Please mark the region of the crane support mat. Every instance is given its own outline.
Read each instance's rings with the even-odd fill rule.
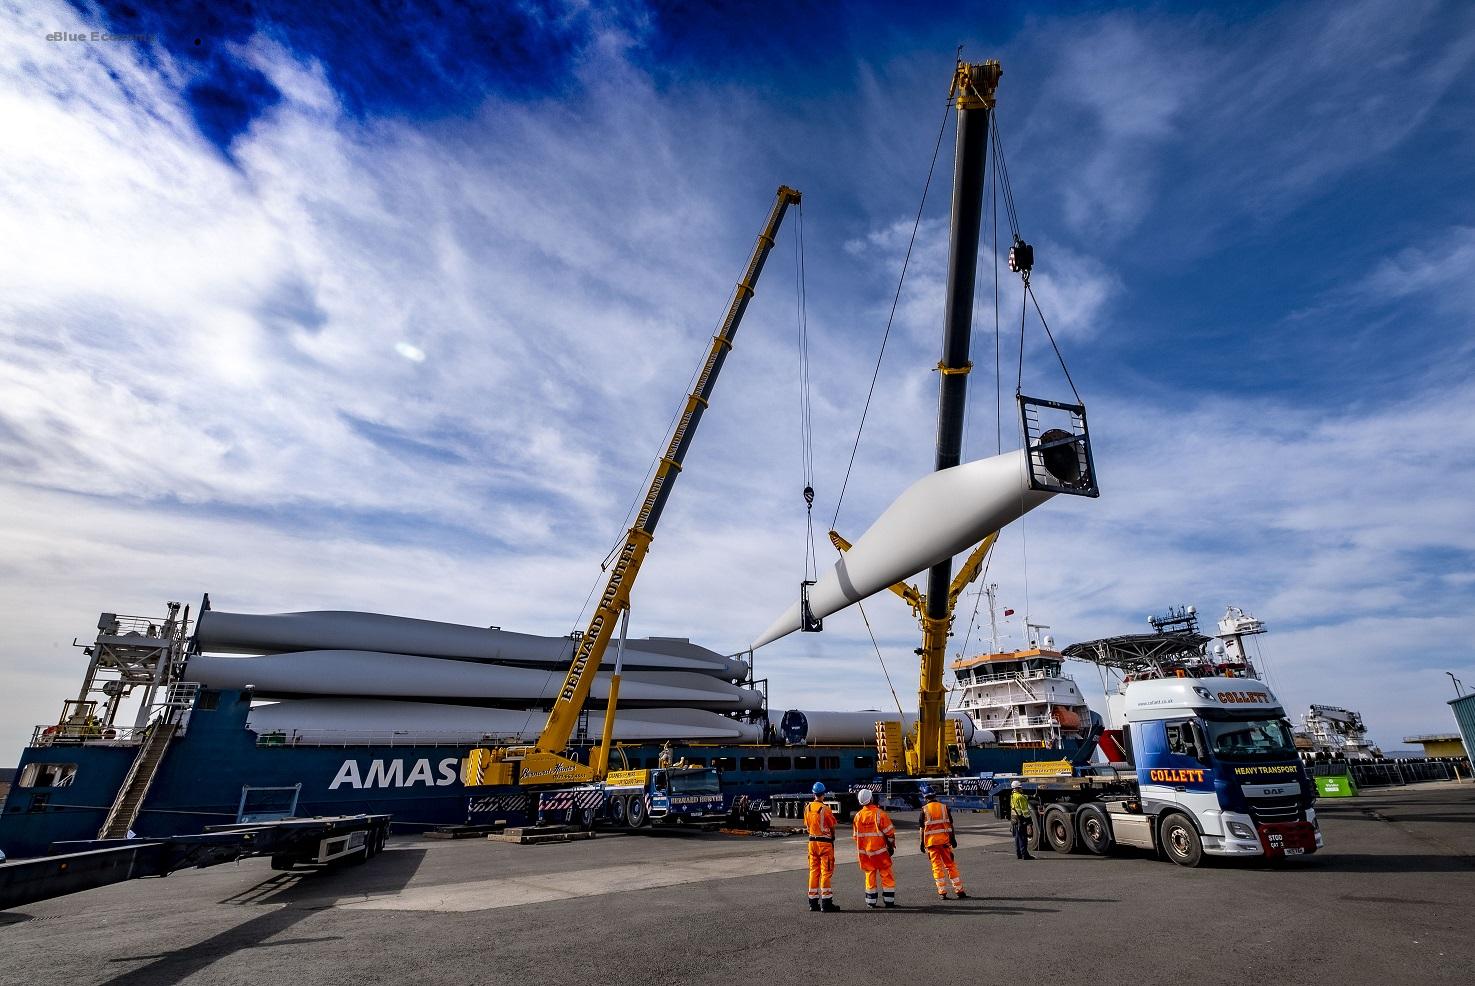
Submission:
[[[391,816],[387,814],[293,819],[241,825],[211,826],[202,834],[119,840],[100,840],[54,843],[52,848],[63,851],[38,858],[0,863],[0,910],[144,877],[161,877],[187,867],[201,868],[250,857],[307,852],[326,839],[364,832],[363,845],[379,847],[388,833]]]
[[[541,827],[525,827],[507,828],[504,832],[493,833],[486,836],[489,841],[499,841],[525,845],[555,842],[565,842],[595,838],[595,832],[558,826],[545,826]]]
[[[449,825],[436,828],[425,833],[425,838],[432,839],[452,840],[470,838],[478,838],[494,834],[500,834],[506,827],[506,821],[501,821],[493,824],[483,825]]]

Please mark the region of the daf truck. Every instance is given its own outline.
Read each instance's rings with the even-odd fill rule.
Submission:
[[[1118,845],[1151,850],[1182,866],[1198,866],[1206,856],[1278,859],[1314,853],[1324,845],[1314,809],[1316,790],[1297,753],[1286,711],[1263,681],[1237,677],[1170,677],[1128,681],[1109,701],[1127,763],[1072,768],[1062,776],[1029,776],[1018,778],[1031,804],[1031,848],[1107,855]],[[1011,780],[1000,779],[994,793],[1006,812]]]

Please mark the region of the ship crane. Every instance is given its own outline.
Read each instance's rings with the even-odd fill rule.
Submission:
[[[660,459],[637,516],[618,549],[604,589],[583,635],[579,638],[571,662],[538,739],[532,745],[474,748],[465,762],[463,781],[468,786],[576,784],[603,779],[607,770],[620,680],[619,663],[611,680],[601,741],[585,764],[565,755],[618,621],[624,626],[634,581],[647,554],[657,526],[725,360],[788,207],[800,203],[802,194],[786,185],[779,187],[772,207],[693,387],[681,410],[667,448]]]

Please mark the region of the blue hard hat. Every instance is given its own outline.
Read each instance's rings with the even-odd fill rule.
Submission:
[[[919,785],[919,793],[926,798],[932,796],[933,792],[930,786],[926,784]]]
[[[825,793],[826,789],[825,785],[821,782],[816,781],[811,788],[813,794],[817,795]]]

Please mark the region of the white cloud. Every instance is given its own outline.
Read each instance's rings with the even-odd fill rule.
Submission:
[[[361,608],[547,633],[567,632],[737,276],[777,181],[774,162],[794,154],[787,115],[734,88],[662,93],[618,55],[629,40],[613,37],[576,70],[590,84],[580,99],[558,104],[489,101],[465,119],[417,125],[346,118],[320,68],[261,38],[240,49],[286,96],[235,142],[228,162],[193,130],[168,60],[156,72],[129,47],[46,47],[40,36],[79,20],[62,7],[24,14],[0,38],[0,115],[13,122],[0,163],[0,240],[26,245],[0,266],[0,577],[11,618],[0,644],[0,748],[13,748],[74,684],[81,660],[60,648],[104,610],[145,613],[208,589],[223,609]],[[1122,620],[1178,601],[1241,603],[1273,624],[1274,670],[1294,699],[1360,706],[1374,727],[1424,731],[1430,694],[1380,695],[1386,648],[1398,639],[1422,656],[1473,635],[1465,618],[1416,619],[1418,606],[1469,613],[1469,582],[1433,578],[1420,552],[1471,552],[1469,389],[1416,390],[1406,406],[1333,412],[1249,394],[1168,404],[1121,386],[1090,395],[1104,491],[1101,502],[1054,502],[1005,539],[991,574],[1021,607],[1027,532],[1030,611],[1054,624],[1060,641],[1122,631]],[[802,547],[791,240],[780,240],[636,591],[636,632],[691,635],[712,646],[737,648],[797,594]],[[886,202],[873,221],[838,216],[813,197],[808,255],[821,531],[833,509],[909,225],[886,195],[907,167],[883,115],[830,126],[875,148],[840,195]],[[840,523],[854,533],[930,462],[946,223],[927,221]],[[759,653],[778,706],[885,707],[888,692],[857,614]],[[1085,348],[1105,336],[1124,285],[1093,248],[1041,238],[1037,289],[1059,335]],[[1180,102],[1200,91],[1147,92],[1182,66],[1172,59],[1138,64],[1131,140],[1086,161],[1085,195],[1111,193],[1111,175],[1187,124]],[[867,607],[904,703],[915,690],[915,627],[889,596]],[[992,451],[990,354],[976,350],[970,451]],[[844,140],[827,131],[822,162],[799,169],[822,185]],[[1107,32],[1112,51],[1145,51],[1124,20]],[[1014,173],[1019,185],[1053,184],[1044,166]],[[1032,349],[1027,373],[1044,377],[1054,356]],[[1100,114],[1104,95],[1076,87],[1082,106]],[[1010,151],[1039,163],[1037,134]],[[979,303],[980,351],[993,319]],[[1111,221],[1129,225],[1140,202]]]

